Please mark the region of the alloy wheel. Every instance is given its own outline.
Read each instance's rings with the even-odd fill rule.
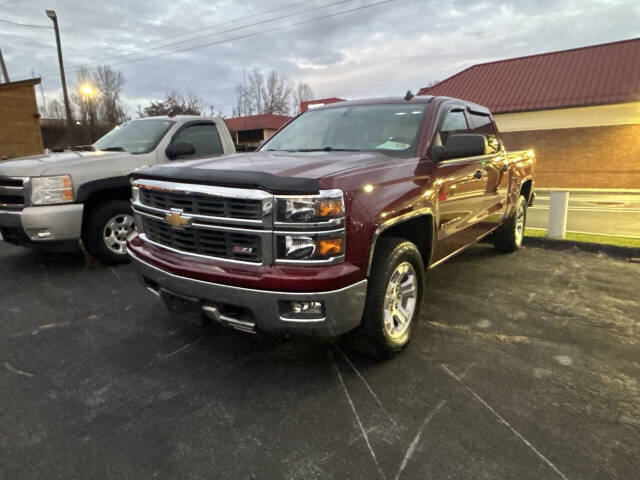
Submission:
[[[133,231],[134,225],[134,220],[132,215],[128,214],[118,214],[110,219],[106,224],[103,230],[103,239],[108,249],[112,252],[122,255],[126,255],[126,237]]]
[[[386,291],[384,306],[384,325],[385,333],[391,338],[398,338],[405,334],[408,330],[416,309],[416,304],[418,296],[417,287],[417,276],[414,268],[412,264],[408,262],[403,262],[397,266],[390,278]]]

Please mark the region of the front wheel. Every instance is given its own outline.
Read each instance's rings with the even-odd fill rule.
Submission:
[[[526,225],[527,201],[524,195],[520,195],[515,207],[514,213],[508,221],[496,230],[494,237],[494,246],[497,251],[508,253],[514,252],[519,249],[522,245],[523,238]]]
[[[129,202],[125,200],[114,200],[100,205],[86,214],[89,216],[83,238],[87,250],[98,259],[108,264],[116,264],[128,261],[128,257],[126,249],[126,238],[133,231],[134,221],[131,211]]]
[[[419,316],[424,285],[425,268],[420,252],[412,242],[397,238],[383,238],[377,247],[370,275],[364,314],[361,325],[351,333],[351,339],[357,345],[363,346],[367,353],[379,358],[387,358],[400,351],[408,344],[413,330]]]

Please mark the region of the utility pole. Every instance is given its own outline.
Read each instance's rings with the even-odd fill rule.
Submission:
[[[43,89],[42,82],[40,82],[39,87],[40,88],[43,105],[43,114],[42,116],[46,118],[47,116],[47,110],[45,97]],[[39,76],[42,77],[42,75],[40,72]]]
[[[0,66],[5,83],[9,83],[10,81],[4,60],[1,49],[0,50]]]
[[[57,16],[55,10],[46,10],[47,16],[53,21],[56,39],[61,79],[62,83],[63,95],[65,106],[65,110],[67,119],[67,123],[72,143],[74,136],[73,134],[75,125],[72,117],[67,88],[60,39]]]

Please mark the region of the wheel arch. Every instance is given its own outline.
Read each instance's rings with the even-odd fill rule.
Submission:
[[[533,179],[530,177],[526,177],[522,182],[520,186],[520,195],[524,195],[528,205],[531,203],[533,191]]]
[[[129,200],[131,196],[131,188],[128,175],[120,177],[115,177],[88,182],[80,186],[78,190],[77,197],[78,201],[84,203],[82,226],[82,234],[85,234],[88,219],[91,213],[97,206],[109,201],[116,200]]]
[[[414,243],[420,252],[426,269],[427,268],[433,255],[435,232],[433,210],[429,207],[425,207],[393,218],[379,225],[375,231],[371,242],[366,275],[370,275],[371,269],[376,248],[381,238],[391,236],[405,239]]]

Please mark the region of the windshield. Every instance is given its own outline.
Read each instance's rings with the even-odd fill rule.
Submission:
[[[308,111],[294,120],[262,147],[261,150],[301,151],[330,151],[334,150],[363,151],[377,151],[390,155],[406,157],[414,156],[420,127],[427,105],[423,104],[378,104],[337,107]]]
[[[135,154],[148,153],[154,149],[169,129],[176,122],[169,120],[161,119],[155,120],[134,120],[117,126],[101,138],[93,145],[96,150],[111,151],[125,151]]]

